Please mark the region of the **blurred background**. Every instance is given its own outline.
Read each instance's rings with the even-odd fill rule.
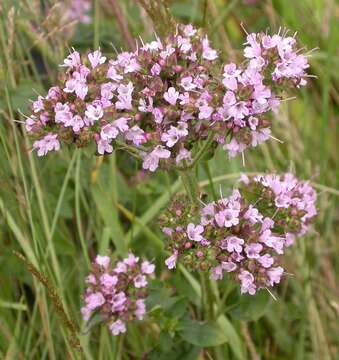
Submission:
[[[58,290],[68,312],[80,325],[81,321],[79,309],[89,262],[98,252],[104,253],[108,250],[118,254],[128,241],[134,250],[158,261],[160,278],[169,277],[162,265],[162,237],[157,225],[157,217],[174,193],[181,189],[175,173],[159,172],[151,176],[141,170],[140,164],[120,151],[106,158],[92,156],[92,151],[74,151],[66,149],[39,159],[31,152],[31,145],[20,122],[28,111],[29,100],[45,94],[47,89],[56,82],[62,61],[72,47],[83,53],[99,46],[107,56],[112,57],[116,51],[134,49],[136,39],[151,40],[158,29],[152,22],[155,13],[147,13],[141,5],[149,0],[73,0],[67,1],[1,0],[0,5],[0,311],[0,359],[62,359],[70,345],[65,330],[45,289],[27,270],[26,266],[12,252],[19,251],[44,274],[48,276]],[[246,152],[245,168],[239,158],[229,161],[222,148],[209,163],[216,188],[227,192],[241,172],[294,172],[300,179],[310,179],[318,192],[318,217],[312,233],[298,242],[283,260],[291,276],[283,281],[277,293],[278,301],[270,301],[262,314],[252,308],[252,314],[229,314],[237,333],[236,340],[241,352],[231,348],[229,358],[276,359],[339,359],[339,212],[338,123],[339,107],[339,4],[334,0],[174,0],[167,2],[168,8],[177,21],[206,28],[214,48],[219,49],[224,61],[240,60],[245,35],[240,23],[250,32],[266,31],[275,32],[282,26],[298,33],[298,41],[308,50],[318,48],[309,59],[311,65],[310,72],[315,75],[294,101],[285,102],[273,122],[273,133],[283,144],[273,140]],[[94,359],[111,359],[114,339],[104,329],[82,337]],[[126,359],[139,359],[153,351],[152,341],[158,332],[151,329],[138,341],[133,333],[126,341]],[[159,352],[155,359],[208,359],[198,351],[191,355],[175,347],[174,336],[166,338],[167,354]],[[208,176],[203,169],[199,169],[199,178],[205,191],[209,191]],[[177,273],[177,293],[185,293]],[[157,20],[161,25],[167,15],[165,11]]]

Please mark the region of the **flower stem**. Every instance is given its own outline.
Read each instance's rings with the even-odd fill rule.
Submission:
[[[192,204],[199,205],[199,200],[198,202],[199,196],[199,187],[198,182],[196,178],[196,170],[194,167],[193,169],[189,169],[181,170],[180,173],[181,179],[187,194],[189,197]]]
[[[211,282],[208,276],[208,273],[204,272],[201,272],[202,291],[202,295],[204,310],[204,320],[211,322],[215,321],[214,307],[213,305],[214,301],[213,296],[213,292],[211,286]]]
[[[198,151],[195,156],[191,163],[187,165],[182,168],[179,169],[181,170],[194,169],[197,165],[201,159],[207,152],[210,148],[213,143],[214,139],[214,134],[215,133],[211,132],[204,143]]]
[[[120,334],[116,339],[115,344],[114,359],[117,360],[121,360],[122,358],[123,347],[124,339],[124,334]]]
[[[201,274],[202,300],[202,306],[204,313],[204,319],[210,321],[214,321],[214,309],[213,305],[214,299],[213,289],[212,289],[210,280],[207,273],[202,271]],[[196,168],[191,169],[187,169],[180,171],[181,178],[187,194],[189,197],[191,202],[195,205],[200,206],[199,199],[199,187],[198,182],[196,176]]]
[[[213,290],[213,285],[209,277],[209,274],[205,271],[200,271],[201,285],[201,309],[202,319],[211,323],[215,322],[217,317],[215,311],[214,303],[219,297]],[[200,206],[199,199],[199,187],[198,182],[196,176],[196,165],[192,167],[187,167],[180,169],[180,174],[182,182],[185,188],[186,192],[189,197],[191,202],[196,206]],[[217,360],[223,358],[222,352],[222,348],[215,348],[211,349],[215,359]],[[210,136],[210,144],[201,151],[198,157],[199,158],[203,157],[202,156],[209,147],[213,140]],[[213,183],[207,164],[207,173],[210,179],[210,185],[213,190]],[[213,194],[215,197],[217,195]]]
[[[207,161],[203,162],[203,167],[208,178],[210,188],[213,199],[215,202],[217,199],[217,194],[214,187],[212,175],[210,170],[209,165]]]

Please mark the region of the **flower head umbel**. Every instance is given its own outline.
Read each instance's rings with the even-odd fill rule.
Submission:
[[[240,190],[234,190],[229,197],[207,204],[200,209],[195,205],[190,205],[184,200],[175,200],[167,213],[162,216],[161,220],[164,232],[169,238],[168,245],[171,255],[166,261],[168,269],[175,269],[177,261],[182,261],[185,265],[193,270],[197,269],[210,272],[210,276],[214,279],[222,279],[225,273],[230,273],[240,284],[242,293],[256,294],[257,289],[271,287],[280,282],[284,270],[279,263],[279,256],[284,254],[285,248],[292,245],[297,236],[304,235],[317,212],[315,206],[316,194],[313,188],[306,182],[300,181],[291,174],[279,175],[261,175],[250,178],[242,175]]]
[[[190,25],[178,25],[175,33],[142,45],[134,52],[122,52],[113,59],[108,59],[98,50],[83,56],[74,50],[65,60],[61,67],[67,68],[61,79],[60,85],[52,87],[45,98],[41,97],[33,103],[32,112],[26,123],[26,130],[40,141],[47,134],[54,134],[60,143],[75,143],[79,148],[95,141],[98,155],[109,154],[123,142],[124,147],[129,147],[143,160],[143,168],[154,172],[159,166],[183,166],[191,161],[203,142],[209,140],[213,144],[222,144],[231,157],[243,152],[248,146],[256,146],[271,137],[270,114],[278,109],[283,91],[291,87],[299,87],[306,84],[307,58],[297,51],[295,38],[282,35],[249,34],[244,51],[245,62],[240,66],[234,63],[220,65],[217,51],[213,49],[206,35]],[[58,150],[56,146],[48,150]],[[44,155],[48,151],[39,151]],[[38,143],[34,148],[39,149]]]
[[[261,33],[252,33],[248,35],[244,50],[245,66],[238,66],[233,63],[224,65],[223,82],[226,91],[224,97],[223,105],[218,110],[219,119],[226,122],[230,130],[230,140],[223,143],[231,158],[242,152],[249,146],[256,146],[271,137],[271,113],[276,113],[282,99],[282,94],[292,87],[298,88],[307,84],[307,75],[306,70],[309,66],[306,56],[298,50],[295,36],[291,37],[279,32],[272,36]]]
[[[86,279],[87,287],[84,296],[84,305],[81,310],[84,320],[88,321],[94,313],[100,313],[104,321],[109,327],[113,335],[126,332],[126,323],[135,319],[142,320],[146,312],[145,299],[147,292],[146,290],[149,277],[153,274],[155,267],[153,264],[145,260],[143,261],[131,253],[126,258],[112,265],[110,257],[97,255],[93,266],[92,271]]]

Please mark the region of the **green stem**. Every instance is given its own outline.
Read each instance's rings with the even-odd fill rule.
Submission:
[[[206,174],[208,178],[210,188],[212,196],[214,201],[217,201],[217,194],[214,187],[212,175],[210,170],[209,165],[207,161],[206,161],[202,163]]]
[[[116,345],[114,353],[114,359],[117,360],[121,360],[122,358],[122,354],[124,338],[124,334],[120,334],[116,339],[115,345]]]
[[[199,196],[199,187],[195,172],[197,172],[195,168],[191,169],[180,170],[181,179],[187,194],[189,197],[191,202],[196,205],[199,205],[199,200],[198,202]]]
[[[204,320],[212,323],[216,321],[216,316],[214,304],[218,299],[219,297],[217,289],[215,290],[207,272],[202,271],[200,272],[201,282],[201,318]],[[191,167],[186,167],[180,170],[181,179],[183,184],[192,204],[199,206],[199,185],[196,176],[196,166]],[[201,148],[195,160],[201,158],[212,142],[214,137],[209,136],[208,145]],[[212,349],[211,350],[215,359],[223,359],[222,348],[217,347]],[[214,191],[212,178],[206,161],[205,170],[209,178],[211,187],[216,198]]]
[[[99,32],[100,28],[99,29],[100,19],[100,11],[99,0],[95,0],[94,5],[94,25],[93,23],[94,29],[94,37],[93,41],[94,49],[97,49],[99,46],[99,40],[100,36]]]
[[[206,272],[201,272],[202,299],[202,307],[205,314],[204,316],[205,320],[211,321],[214,320],[214,315],[213,300],[214,296],[210,280]],[[190,169],[186,168],[180,172],[181,178],[187,194],[189,197],[191,202],[195,205],[200,206],[199,201],[199,187],[198,182],[196,176],[196,168]]]
[[[194,158],[192,162],[188,165],[183,168],[179,169],[181,170],[194,169],[200,160],[205,154],[208,151],[214,140],[214,134],[212,131],[208,136],[202,147],[199,149]]]
[[[208,273],[204,272],[201,272],[202,291],[202,295],[204,311],[204,320],[211,322],[213,322],[215,318],[214,309],[214,299],[213,292],[211,286],[211,282],[209,278]]]

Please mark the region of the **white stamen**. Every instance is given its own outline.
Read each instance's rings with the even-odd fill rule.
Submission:
[[[220,184],[219,189],[219,190],[221,198],[222,200],[224,197],[222,192],[222,188]]]
[[[22,112],[19,108],[18,110],[19,114],[28,119],[32,118],[28,116],[23,113]]]
[[[273,220],[279,211],[279,209],[278,207],[272,217],[272,221]]]
[[[241,153],[242,155],[242,163],[245,168],[245,158],[243,150]]]
[[[141,43],[143,46],[144,48],[145,45],[141,36],[139,34],[139,38],[141,42]]]
[[[119,55],[119,53],[114,44],[111,42],[110,44],[115,52],[116,52],[117,55]]]
[[[240,25],[243,30],[246,34],[248,37],[249,34],[245,28],[243,22],[241,22]]]
[[[284,142],[278,139],[271,135],[269,135],[269,137],[277,141],[282,144],[284,143]]]
[[[197,198],[200,203],[205,206],[207,206],[207,204],[205,204],[199,197]]]
[[[265,288],[271,296],[273,299],[273,300],[277,301],[277,299],[271,291],[266,287]]]
[[[288,97],[290,98],[282,99],[281,98],[280,102],[291,101],[289,100],[294,100],[297,98],[295,97]]]

